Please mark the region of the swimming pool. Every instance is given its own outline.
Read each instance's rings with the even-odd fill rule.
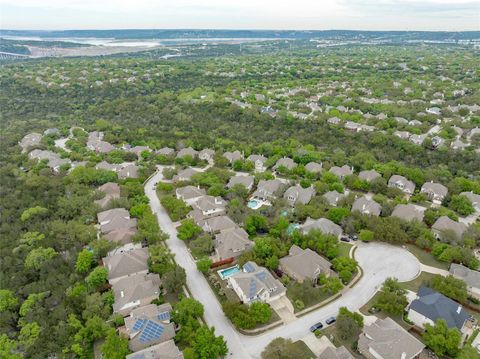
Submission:
[[[248,207],[252,209],[256,209],[259,203],[255,200],[250,200],[247,205]]]
[[[233,275],[241,271],[238,265],[235,265],[235,266],[220,270],[217,272],[222,280],[224,280]]]

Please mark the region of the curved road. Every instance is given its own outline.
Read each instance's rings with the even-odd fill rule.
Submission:
[[[214,326],[218,335],[223,335],[228,344],[231,353],[229,358],[259,358],[263,349],[273,339],[279,337],[290,338],[294,340],[301,339],[309,334],[309,327],[319,321],[324,322],[328,317],[336,315],[340,307],[346,307],[353,311],[357,310],[369,301],[387,277],[396,277],[400,281],[408,281],[416,277],[420,271],[420,262],[409,252],[399,247],[378,243],[359,243],[355,254],[355,258],[363,270],[363,276],[356,285],[345,293],[339,299],[303,316],[292,322],[255,336],[245,336],[236,331],[225,316],[219,303],[203,275],[196,269],[196,265],[184,242],[178,239],[176,229],[165,210],[161,205],[155,191],[154,185],[163,179],[162,168],[160,165],[159,170],[145,183],[145,193],[149,198],[152,211],[156,214],[161,229],[168,234],[169,238],[166,242],[175,257],[176,262],[185,269],[187,276],[187,284],[194,298],[200,301],[205,306],[205,319],[209,326]]]

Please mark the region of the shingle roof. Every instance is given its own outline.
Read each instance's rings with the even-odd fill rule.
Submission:
[[[274,170],[279,168],[280,167],[284,167],[290,170],[297,166],[297,165],[292,159],[287,157],[284,157],[278,160],[273,168]]]
[[[354,358],[350,352],[343,346],[336,348],[331,347],[327,347],[319,356],[318,359],[354,359]]]
[[[280,259],[280,266],[288,271],[298,274],[298,278],[307,278],[314,279],[321,273],[330,275],[331,271],[330,269],[331,265],[329,261],[310,249],[303,249],[295,245],[292,245],[289,251],[289,255]]]
[[[113,306],[114,312],[118,312],[126,309],[125,305],[131,302],[140,301],[152,297],[158,297],[160,292],[159,287],[161,282],[158,274],[134,274],[134,275],[123,278],[113,284],[112,288],[115,300]]]
[[[242,228],[236,227],[221,231],[215,238],[214,244],[220,260],[237,257],[243,253],[246,250],[252,247],[254,243],[248,238],[248,234]]]
[[[306,188],[304,188],[299,185],[295,185],[287,189],[284,194],[283,197],[289,201],[291,205],[293,205],[297,203],[308,204],[315,193],[315,190],[313,186]]]
[[[246,187],[247,188],[251,188],[252,185],[253,187],[254,180],[254,176],[242,176],[239,175],[231,177],[227,185],[228,188],[232,188],[234,185],[239,184],[240,184]]]
[[[324,194],[323,196],[331,206],[336,206],[341,199],[345,197],[345,195],[334,190],[335,191],[330,191]]]
[[[442,196],[443,197],[447,195],[448,191],[447,187],[439,183],[429,182],[427,182],[422,185],[421,190],[423,192],[425,192],[432,193],[438,196]]]
[[[428,287],[422,286],[418,292],[418,298],[411,302],[409,309],[421,314],[435,322],[437,319],[441,318],[445,320],[449,328],[456,328],[461,329],[464,323],[469,317],[468,312],[458,303]]]
[[[103,258],[103,262],[105,266],[109,272],[109,280],[113,280],[124,276],[144,271],[148,271],[148,259],[149,257],[148,248],[142,248],[138,249],[135,249]]]
[[[415,205],[411,204],[398,204],[394,209],[391,215],[391,216],[399,218],[403,220],[408,221],[417,220],[421,222],[423,219],[424,215],[423,211],[420,211]]]
[[[329,171],[330,172],[342,178],[350,175],[353,173],[351,168],[347,165],[345,165],[341,167],[335,166],[331,167]]]
[[[458,222],[455,221],[446,216],[442,216],[432,225],[432,229],[442,232],[447,230],[451,230],[460,238],[462,237],[464,233],[467,229],[467,227],[464,223]]]
[[[300,226],[303,233],[307,233],[312,230],[319,230],[325,234],[330,234],[336,236],[340,236],[342,232],[341,227],[336,224],[328,219],[324,218],[317,219],[315,220],[309,217],[308,217],[304,224]]]
[[[366,197],[367,196],[363,196],[361,197],[356,199],[353,204],[352,207],[352,211],[358,211],[364,214],[379,216],[381,212],[381,206],[375,201]]]
[[[450,273],[454,276],[463,280],[469,287],[478,288],[480,289],[480,272],[469,268],[464,266],[464,265],[452,263],[450,266]]]
[[[358,177],[361,179],[366,181],[369,182],[381,176],[377,171],[373,170],[366,170],[360,172]]]
[[[322,171],[323,167],[324,166],[320,163],[313,162],[309,162],[309,163],[305,165],[305,170],[312,173],[319,173]]]
[[[134,353],[126,356],[126,359],[184,359],[183,353],[177,347],[172,339],[168,341],[155,345]]]

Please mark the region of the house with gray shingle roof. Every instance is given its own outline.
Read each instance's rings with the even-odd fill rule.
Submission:
[[[318,357],[318,359],[354,359],[354,358],[350,352],[343,346],[337,347],[329,346],[323,350]]]
[[[137,220],[134,218],[130,218],[129,212],[124,208],[115,208],[106,211],[100,212],[97,215],[98,222],[102,233],[108,233],[114,230],[136,228]]]
[[[214,243],[216,256],[219,261],[231,258],[237,258],[243,253],[253,247],[254,243],[249,239],[248,235],[245,230],[239,227],[235,227],[220,231],[215,237]]]
[[[278,193],[282,190],[283,184],[279,179],[273,179],[271,180],[260,180],[257,187],[256,191],[252,195],[253,198],[258,198],[263,201],[277,198]]]
[[[231,189],[233,186],[238,185],[238,184],[243,186],[249,191],[253,188],[254,182],[254,176],[245,176],[238,175],[231,177],[227,185],[227,188]]]
[[[247,159],[249,161],[253,162],[255,167],[255,172],[263,172],[266,170],[266,166],[265,164],[267,160],[267,158],[262,155],[255,155],[251,154]]]
[[[297,165],[292,159],[287,157],[282,157],[284,158],[280,158],[273,167],[273,170],[277,170],[278,168],[283,167],[287,169],[287,170],[291,170],[297,166]]]
[[[350,167],[346,165],[345,165],[341,167],[335,166],[331,167],[329,171],[330,172],[334,174],[338,177],[343,180],[346,177],[353,174],[353,169]]]
[[[175,154],[175,150],[172,148],[166,147],[164,147],[156,151],[157,156],[158,155],[162,155],[167,157],[172,156]]]
[[[47,166],[57,173],[60,171],[61,166],[72,163],[69,159],[62,159],[59,154],[48,150],[35,149],[29,153],[28,156],[31,159],[35,159],[39,161],[43,160],[47,160]]]
[[[370,182],[375,179],[381,177],[381,176],[377,171],[373,170],[364,170],[359,173],[358,177],[362,180],[367,181],[365,182]]]
[[[242,160],[243,158],[243,156],[241,152],[237,150],[236,150],[232,152],[227,151],[222,155],[230,162],[228,163],[233,163],[238,160]]]
[[[249,261],[243,267],[242,271],[227,278],[229,285],[236,293],[244,304],[250,304],[256,301],[266,302],[267,303],[280,298],[286,294],[286,289],[282,283],[273,277],[273,276],[266,268],[258,266],[255,262]]]
[[[129,340],[129,347],[131,351],[135,352],[160,343],[173,339],[175,335],[175,325],[170,320],[172,309],[171,305],[168,302],[161,305],[151,304],[143,306],[133,310],[128,317],[125,318],[125,330]]]
[[[38,133],[31,133],[26,135],[20,140],[19,145],[22,149],[22,153],[25,153],[31,147],[39,145],[41,143],[42,135]]]
[[[330,220],[325,218],[315,219],[308,217],[305,222],[305,223],[300,226],[300,230],[305,234],[306,234],[313,230],[318,230],[324,234],[328,234],[340,238],[342,231],[341,227]]]
[[[450,231],[456,235],[457,239],[461,239],[466,231],[468,227],[463,223],[455,221],[446,216],[442,216],[437,219],[435,223],[431,227],[434,234],[437,239],[442,239],[444,236],[446,231]]]
[[[323,169],[323,167],[322,163],[313,162],[309,162],[309,163],[305,165],[305,170],[308,172],[318,174],[316,173],[321,173]]]
[[[197,187],[189,185],[190,186],[180,187],[176,189],[176,195],[177,199],[181,199],[189,205],[192,205],[203,196],[206,195],[206,191],[204,189]]]
[[[113,312],[125,316],[129,315],[133,310],[142,306],[150,304],[154,300],[159,298],[161,281],[158,274],[147,273],[149,274],[136,274],[125,277],[116,282],[112,285],[112,289],[114,296]]]
[[[416,299],[411,302],[408,309],[408,319],[422,329],[426,323],[433,325],[437,319],[443,319],[446,321],[448,328],[456,328],[463,332],[465,322],[470,316],[469,314],[462,305],[428,287],[422,286],[418,291]]]
[[[358,351],[368,359],[412,359],[417,357],[426,346],[389,317],[383,319],[378,319],[370,325],[366,325],[359,337],[358,344]]]
[[[332,117],[328,119],[327,122],[332,125],[338,125],[341,121],[342,120],[337,117]]]
[[[287,256],[281,258],[279,266],[282,271],[295,280],[300,283],[306,280],[310,280],[315,281],[321,273],[328,277],[335,273],[330,269],[331,265],[329,261],[310,249],[302,249],[296,245],[292,245]]]
[[[99,163],[94,167],[98,170],[103,170],[112,171],[117,173],[123,167],[119,164],[111,164],[105,161],[103,161]]]
[[[404,176],[396,175],[392,175],[389,180],[388,183],[388,187],[398,188],[399,189],[405,193],[411,195],[415,190],[415,186],[414,182],[410,181],[406,178]]]
[[[192,208],[197,209],[195,210],[200,210],[205,218],[209,217],[218,216],[224,214],[226,210],[226,201],[219,196],[214,197],[209,195],[204,195],[192,204]]]
[[[215,151],[207,148],[200,151],[198,154],[199,159],[204,160],[210,163],[213,163],[213,158],[215,154]]]
[[[176,158],[182,158],[186,156],[190,156],[193,158],[194,158],[198,155],[198,151],[197,151],[190,147],[186,148],[184,148],[177,152]]]
[[[449,271],[455,278],[463,280],[467,285],[467,289],[470,295],[480,299],[480,271],[470,269],[461,264],[451,263]]]
[[[134,249],[103,258],[102,260],[104,265],[109,271],[108,279],[110,284],[113,284],[121,279],[134,274],[146,274],[148,271],[148,261],[149,257],[148,248],[141,248],[137,249]]]
[[[471,191],[469,192],[463,192],[459,194],[462,196],[464,196],[468,198],[472,204],[476,211],[480,211],[480,195],[478,194],[476,194]]]
[[[363,214],[368,215],[379,216],[381,212],[382,208],[381,207],[377,202],[372,199],[365,197],[367,196],[363,196],[356,199],[355,200],[352,206],[352,212],[354,211],[358,211]]]
[[[125,359],[184,359],[183,353],[179,349],[176,345],[173,339],[165,342],[148,347],[142,350],[136,352],[132,354],[127,355]]]
[[[427,182],[423,184],[421,188],[421,192],[426,194],[429,200],[435,203],[440,204],[441,204],[443,200],[448,193],[448,188],[443,185],[439,183],[434,183],[432,180],[431,182]]]
[[[323,196],[326,200],[329,205],[333,206],[337,206],[339,201],[346,197],[345,196],[345,195],[334,190],[335,191],[330,191],[324,194]]]
[[[200,172],[190,167],[189,167],[182,170],[176,175],[174,176],[172,180],[175,182],[177,182],[190,181],[193,175],[200,173]]]
[[[139,176],[139,167],[132,163],[124,166],[118,171],[118,177],[121,179],[134,178],[138,178]]]
[[[408,221],[416,220],[420,222],[422,222],[424,215],[424,211],[420,210],[419,206],[418,206],[411,204],[398,204],[394,209],[391,215],[393,217],[394,217],[410,222]]]
[[[297,184],[297,185],[291,187],[286,190],[283,196],[288,202],[290,206],[294,206],[298,203],[304,204],[308,204],[313,196],[315,195],[315,190],[313,186],[307,187],[309,188],[304,188]]]
[[[106,195],[102,198],[94,201],[96,204],[102,208],[104,208],[109,204],[112,199],[116,199],[120,198],[120,187],[117,183],[111,182],[109,182],[104,184],[97,189],[100,192],[102,192]]]

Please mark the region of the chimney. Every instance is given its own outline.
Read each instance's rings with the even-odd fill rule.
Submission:
[[[401,359],[406,359],[406,353],[404,352],[402,352],[401,357]]]
[[[457,309],[457,314],[461,314],[460,313],[462,309],[462,307],[460,304]]]
[[[120,293],[122,299],[124,296],[124,291],[122,291]]]

